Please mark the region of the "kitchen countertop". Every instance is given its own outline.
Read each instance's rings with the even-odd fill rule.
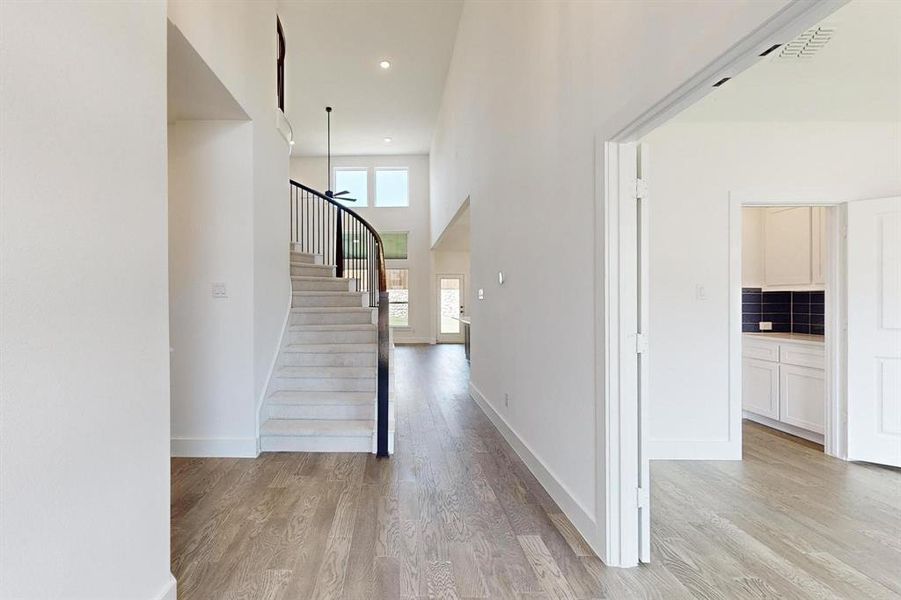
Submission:
[[[804,334],[796,333],[766,332],[750,333],[745,332],[742,336],[751,339],[756,339],[794,342],[822,346],[825,342],[825,337],[821,335]]]

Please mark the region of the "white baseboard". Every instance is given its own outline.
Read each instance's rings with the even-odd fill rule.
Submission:
[[[258,454],[258,445],[256,437],[248,438],[171,438],[170,443],[170,453],[172,457],[210,457],[223,458],[227,457],[248,458],[256,458]]]
[[[743,418],[751,421],[815,443],[824,445],[824,435],[785,423],[771,419],[767,417],[744,411],[743,412]]]
[[[170,572],[169,580],[160,593],[153,598],[153,600],[177,600],[177,582],[173,575]]]
[[[741,441],[671,440],[648,440],[648,447],[649,460],[741,460]]]
[[[475,385],[470,382],[469,387],[470,395],[528,468],[597,555],[602,558],[605,554],[603,545],[596,520],[589,510],[576,500],[567,488],[550,470],[509,425],[503,417],[491,405]]]

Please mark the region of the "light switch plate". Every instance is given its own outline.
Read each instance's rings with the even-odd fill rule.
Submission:
[[[484,289],[480,288],[478,290],[478,298],[479,300],[483,300],[484,298]]]
[[[219,299],[228,297],[227,286],[224,282],[216,282],[211,284],[211,294],[213,298]]]

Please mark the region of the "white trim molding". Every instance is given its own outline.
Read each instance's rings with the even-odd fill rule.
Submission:
[[[232,457],[237,458],[255,458],[259,455],[258,446],[258,440],[255,436],[245,438],[171,438],[170,443],[170,453],[171,457],[195,458],[201,457],[222,458]]]
[[[598,536],[597,524],[591,510],[582,505],[536,454],[531,449],[491,404],[474,384],[470,381],[469,392],[472,398],[555,502],[596,554],[603,559],[603,546]]]
[[[152,600],[177,600],[177,582],[174,576],[170,572],[169,576],[169,580],[164,586],[160,593],[155,596]]]

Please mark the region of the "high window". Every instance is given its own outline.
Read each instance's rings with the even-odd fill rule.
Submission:
[[[375,206],[380,207],[409,207],[409,194],[408,169],[404,168],[375,168]]]
[[[356,202],[345,201],[339,197],[334,198],[341,203],[352,208],[368,206],[368,169],[364,168],[336,168],[334,171],[334,185],[332,189],[337,193],[344,191],[348,191],[347,197],[355,199]]]
[[[385,259],[408,259],[408,236],[407,232],[392,232],[390,233],[380,233],[384,248]]]

